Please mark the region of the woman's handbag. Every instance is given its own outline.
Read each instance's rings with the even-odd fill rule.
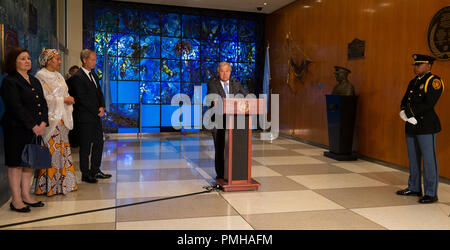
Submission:
[[[21,158],[22,160],[22,166],[25,166],[40,169],[44,169],[51,168],[51,155],[48,148],[44,145],[42,145],[42,137],[34,135],[31,144],[26,144],[22,152]]]

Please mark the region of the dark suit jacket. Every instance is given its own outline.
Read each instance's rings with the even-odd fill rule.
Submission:
[[[219,79],[212,78],[208,83],[207,86],[207,95],[212,94],[217,94],[221,96],[223,98],[227,97],[226,96],[225,92]],[[245,90],[239,81],[235,79],[230,79],[229,82],[229,94],[235,94],[233,95],[241,94],[245,97],[248,93]],[[213,115],[211,119],[213,121],[215,121],[215,116]],[[211,108],[214,107],[214,103],[213,105],[212,103]]]
[[[225,92],[219,79],[212,78],[208,83],[207,86],[207,94],[218,94],[223,98],[225,98]],[[243,87],[239,81],[235,79],[230,79],[229,84],[229,94],[240,94],[244,95],[244,97],[248,94]]]
[[[405,121],[405,132],[412,135],[419,134],[433,134],[441,131],[441,125],[440,120],[434,109],[434,108],[444,89],[444,85],[440,77],[434,75],[429,72],[419,80],[417,76],[411,80],[401,102],[401,110],[404,110],[407,117],[415,117],[418,123],[415,125]]]
[[[73,114],[75,122],[80,122],[84,123],[89,122],[98,122],[100,118],[98,115],[100,107],[105,107],[105,102],[104,97],[99,84],[99,80],[96,74],[93,73],[94,78],[98,86],[97,89],[95,86],[89,79],[88,75],[81,69],[68,80],[68,84],[69,90],[70,95],[74,97],[75,101]]]
[[[30,83],[29,83],[17,72],[8,75],[3,79],[1,89],[1,96],[5,105],[5,112],[2,119],[2,123],[4,126],[17,127],[22,127],[31,130],[36,125],[40,126],[41,122],[46,122],[48,127],[48,107],[44,96],[42,87],[39,80],[31,75],[29,75]]]

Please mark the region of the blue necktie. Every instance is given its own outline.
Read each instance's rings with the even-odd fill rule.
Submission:
[[[224,82],[224,90],[226,95],[230,94],[228,92],[228,82]]]

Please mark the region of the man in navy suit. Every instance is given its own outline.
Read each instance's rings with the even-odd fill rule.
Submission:
[[[111,175],[103,173],[100,170],[104,142],[101,118],[105,115],[105,100],[99,84],[99,77],[91,70],[95,69],[97,57],[95,52],[87,49],[81,51],[80,58],[82,62],[82,66],[71,78],[68,84],[70,94],[75,98],[74,111],[74,120],[79,131],[80,161],[80,169],[82,173],[82,181],[90,183],[96,183],[98,178],[103,179],[111,178]],[[91,155],[90,161],[91,165],[89,167],[89,155]]]
[[[209,82],[207,86],[207,95],[211,94],[215,94],[220,95],[221,98],[226,98],[230,94],[234,95],[241,94],[245,96],[247,95],[247,93],[239,81],[235,79],[230,79],[232,69],[230,64],[226,62],[221,62],[217,68],[219,79],[212,78]],[[212,130],[213,137],[215,150],[215,163],[216,179],[224,179],[224,166],[225,158],[224,160],[225,140],[225,129],[224,125],[222,128],[218,128],[214,127]],[[213,106],[217,104],[218,100],[213,100]],[[212,117],[212,120],[215,120],[215,117]]]

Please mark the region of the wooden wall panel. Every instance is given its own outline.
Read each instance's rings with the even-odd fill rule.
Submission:
[[[272,93],[280,94],[280,129],[283,133],[324,145],[328,145],[328,137],[325,98],[336,84],[333,65],[347,66],[352,72],[349,77],[359,97],[358,104],[354,149],[360,154],[376,159],[407,167],[408,163],[403,122],[398,117],[400,102],[408,83],[414,76],[412,64],[412,53],[430,54],[427,43],[427,33],[429,23],[438,10],[450,4],[449,0],[299,0],[266,17],[266,43],[270,44],[271,85]],[[441,119],[443,131],[438,134],[437,145],[439,167],[441,176],[450,178],[450,113],[445,111],[450,105],[450,61],[435,61],[432,72],[442,77],[447,87],[439,101],[436,110]],[[313,61],[303,83],[297,80],[298,92],[292,92],[286,83],[286,77],[289,70],[288,63],[286,36],[288,32],[299,49],[305,52]],[[366,42],[365,59],[347,60],[347,46],[355,37]]]

